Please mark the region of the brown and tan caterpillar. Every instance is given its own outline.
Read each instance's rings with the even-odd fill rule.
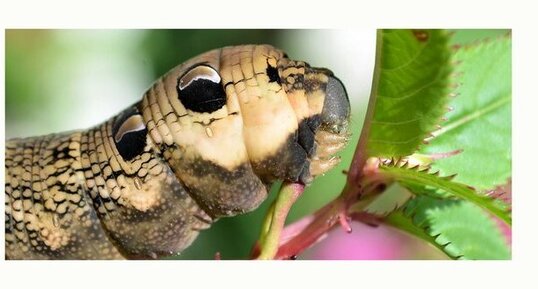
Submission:
[[[220,217],[232,216],[254,210],[267,196],[268,187],[277,180],[299,181],[307,184],[315,177],[334,167],[340,160],[334,156],[347,143],[350,103],[343,84],[327,69],[310,67],[307,63],[289,59],[283,52],[268,45],[245,45],[212,50],[175,67],[151,86],[140,101],[103,123],[87,130],[8,140],[6,144],[5,252],[8,259],[93,259],[154,258],[179,253],[192,243],[199,231],[207,228]]]

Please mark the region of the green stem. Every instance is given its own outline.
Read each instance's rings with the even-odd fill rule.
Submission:
[[[265,240],[271,226],[274,213],[275,209],[276,199],[271,205],[268,210],[265,216],[264,221],[262,225],[261,231],[258,243],[262,246],[265,244]]]
[[[262,260],[269,260],[274,258],[278,250],[280,238],[285,222],[287,216],[292,206],[304,190],[304,185],[297,183],[284,182],[276,199],[268,213],[264,222],[264,227],[260,239],[260,253],[257,259]]]

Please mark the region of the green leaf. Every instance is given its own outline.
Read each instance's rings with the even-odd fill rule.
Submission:
[[[463,73],[460,79],[461,85],[458,91],[460,95],[454,98],[449,104],[455,109],[447,115],[448,120],[439,131],[435,132],[430,144],[421,149],[421,153],[442,153],[459,149],[463,149],[462,153],[448,158],[438,160],[431,166],[444,174],[458,174],[455,180],[472,186],[480,190],[491,189],[506,182],[511,175],[511,39],[505,36],[491,41],[460,48],[455,55],[455,60],[462,62],[457,69]]]
[[[441,244],[437,242],[435,237],[428,234],[427,230],[414,223],[413,222],[413,218],[409,215],[405,214],[402,209],[394,211],[383,218],[384,224],[389,225],[403,231],[408,233],[425,241],[429,243],[441,251],[445,252],[450,258],[456,259],[460,256],[456,254],[453,256],[449,253],[445,251],[445,247]]]
[[[421,145],[423,141],[435,127],[446,110],[450,88],[449,84],[452,67],[450,63],[451,52],[449,48],[447,32],[442,30],[381,30],[378,41],[376,65],[374,73],[374,81],[366,121],[371,121],[367,147],[367,156],[392,157],[411,155]]]
[[[425,196],[421,196],[409,201],[403,210],[396,211],[386,216],[386,223],[416,236],[429,242],[453,258],[474,259],[511,259],[510,250],[503,236],[493,220],[480,208],[469,202],[458,200],[441,200]]]
[[[373,200],[364,210],[366,212],[377,215],[385,215],[403,206],[413,195],[409,191],[409,190],[400,184],[396,182],[388,187],[384,192]]]
[[[402,184],[407,190],[411,192],[415,195],[421,195],[428,196],[432,198],[441,199],[446,199],[457,200],[458,198],[454,195],[447,192],[441,189],[440,189],[430,186],[419,185],[414,183],[408,183],[410,182],[406,183],[402,183]]]
[[[474,43],[474,42],[489,38],[493,38],[505,35],[511,31],[510,29],[456,29],[450,31],[452,35],[450,40],[451,44],[458,45],[466,45]]]
[[[430,174],[425,171],[420,171],[404,167],[384,165],[380,167],[380,173],[401,183],[419,186],[430,186],[444,191],[464,200],[471,202],[480,207],[488,211],[508,224],[511,224],[511,217],[510,213],[507,209],[508,206],[500,201],[478,193],[466,185],[450,181],[451,177],[438,177],[438,173]],[[414,191],[414,193],[421,193],[418,191]]]

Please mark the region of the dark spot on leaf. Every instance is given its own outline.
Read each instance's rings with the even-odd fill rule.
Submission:
[[[413,33],[416,39],[421,42],[426,42],[428,40],[429,36],[428,32],[424,30],[413,30]]]

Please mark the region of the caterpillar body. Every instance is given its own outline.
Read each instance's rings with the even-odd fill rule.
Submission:
[[[280,50],[268,45],[243,45],[213,50],[200,55],[174,68],[154,83],[143,96],[142,100],[101,124],[86,130],[53,134],[37,137],[13,139],[6,142],[5,227],[5,250],[7,259],[148,259],[177,254],[190,245],[199,233],[221,217],[232,216],[254,210],[267,197],[268,187],[278,179],[306,183],[333,167],[340,161],[334,154],[341,150],[347,142],[350,105],[344,86],[328,69],[312,67],[302,61],[291,60]]]

